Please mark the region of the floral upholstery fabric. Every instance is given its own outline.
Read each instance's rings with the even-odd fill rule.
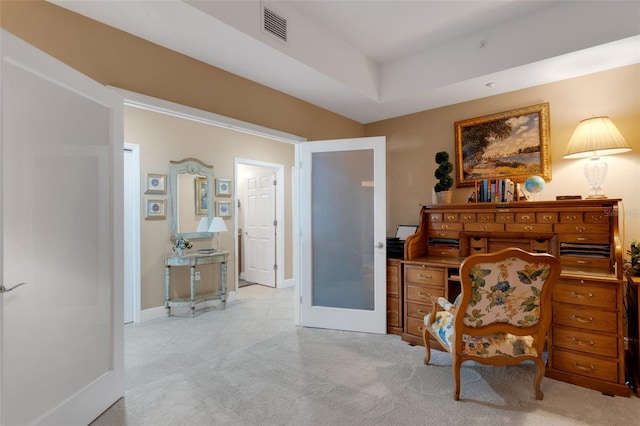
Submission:
[[[464,325],[472,327],[477,327],[497,322],[508,323],[518,326],[528,326],[535,325],[539,318],[539,304],[541,289],[548,277],[552,267],[546,263],[530,263],[517,258],[507,258],[502,262],[495,264],[479,264],[473,267],[470,272],[470,278],[472,282],[471,297],[469,304],[464,314]]]
[[[515,357],[521,355],[537,355],[537,351],[533,344],[533,340],[532,336],[516,336],[512,334],[504,333],[499,333],[491,335],[477,337],[473,336],[463,335],[463,353],[473,355],[484,357],[499,355]],[[454,315],[446,311],[438,311],[434,323],[430,326],[436,333],[442,342],[446,343],[451,351],[454,340]],[[430,314],[425,317],[425,325],[427,325]]]
[[[530,263],[517,258],[508,258],[496,264],[489,263],[476,265],[470,270],[471,288],[471,298],[465,311],[456,312],[464,316],[463,323],[468,327],[479,327],[495,323],[509,323],[513,325],[523,327],[534,325],[539,321],[539,306],[541,290],[551,271],[551,266],[546,263]],[[518,336],[506,333],[498,333],[490,335],[476,337],[463,334],[463,353],[484,357],[499,355],[509,356],[528,355],[537,355],[537,350],[533,345],[533,336]],[[443,342],[452,348],[454,341],[454,315],[450,311],[454,305],[443,298],[437,302],[446,310],[437,312],[431,328]],[[424,318],[425,325],[428,325],[431,313]]]

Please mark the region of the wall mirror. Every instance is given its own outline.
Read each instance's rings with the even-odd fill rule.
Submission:
[[[202,232],[198,230],[203,218],[207,218],[206,224],[210,223],[213,216],[211,189],[213,185],[213,167],[195,158],[188,158],[178,161],[170,161],[169,197],[171,201],[170,216],[171,234],[173,240],[180,236],[189,239],[202,239],[212,237],[212,232]]]

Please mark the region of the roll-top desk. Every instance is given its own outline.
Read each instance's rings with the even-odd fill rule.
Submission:
[[[422,206],[420,213],[420,222],[416,233],[406,239],[404,267],[404,324],[402,339],[413,344],[422,344],[423,315],[431,311],[430,296],[443,296],[453,301],[460,291],[459,265],[465,257],[475,253],[493,252],[508,247],[518,247],[533,252],[547,252],[559,257],[563,267],[561,278],[554,289],[552,305],[552,326],[547,340],[548,360],[546,375],[552,378],[601,391],[606,394],[629,396],[631,392],[625,382],[624,328],[622,251],[618,233],[618,199],[602,199],[505,203],[477,203]]]

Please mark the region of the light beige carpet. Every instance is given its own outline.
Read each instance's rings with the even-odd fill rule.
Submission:
[[[108,425],[475,425],[636,425],[640,416],[640,399],[605,396],[598,392],[545,378],[541,386],[546,396],[543,401],[535,400],[532,384],[534,365],[509,367],[467,366],[462,369],[461,402],[452,400],[453,382],[448,354],[434,351],[431,366],[423,365],[424,348],[409,345],[393,335],[377,335],[295,327],[291,321],[290,296],[280,290],[265,292],[258,286],[250,286],[252,298],[229,303],[226,311],[212,310],[201,313],[195,318],[172,318],[149,321],[127,329],[127,395],[93,423],[97,426]]]

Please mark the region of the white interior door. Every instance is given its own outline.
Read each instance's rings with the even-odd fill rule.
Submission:
[[[124,394],[123,317],[123,165],[123,102],[119,95],[41,52],[7,32],[2,31],[1,94],[1,222],[2,238],[0,262],[2,284],[8,289],[19,283],[27,283],[0,295],[1,340],[0,359],[0,425],[44,424],[55,425],[87,424]]]
[[[305,143],[301,145],[300,199],[301,207],[301,325],[305,326],[377,333],[386,333],[386,192],[385,137],[339,140]]]
[[[276,178],[275,171],[270,168],[251,166],[247,171],[245,179],[244,214],[245,266],[245,281],[275,287],[275,277],[276,273],[275,264],[276,259],[275,234],[276,227],[274,223],[276,217],[275,210],[275,198]]]

